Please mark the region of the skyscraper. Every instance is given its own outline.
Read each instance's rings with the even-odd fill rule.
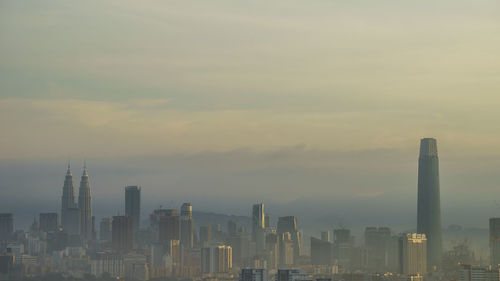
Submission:
[[[315,238],[316,237],[311,237],[311,263],[314,265],[330,265],[332,262],[332,255],[333,245],[331,242]]]
[[[133,226],[133,232],[137,232],[140,228],[140,218],[141,196],[141,188],[137,186],[127,186],[125,189],[125,215],[131,217]]]
[[[256,254],[260,254],[264,251],[265,247],[265,234],[264,230],[265,226],[265,221],[264,204],[260,203],[261,204],[254,204],[252,210],[252,239],[256,246]]]
[[[180,232],[181,232],[180,237],[181,244],[186,248],[188,249],[193,248],[194,244],[194,226],[192,214],[192,205],[189,203],[184,203],[181,207],[181,211]]]
[[[86,165],[84,165],[83,173],[81,179],[79,191],[78,206],[80,214],[80,233],[82,237],[86,240],[92,239],[93,232],[92,223],[92,214],[91,195],[91,191],[89,177],[87,171]]]
[[[102,218],[100,224],[99,232],[99,236],[100,240],[109,241],[113,240],[112,239],[112,222],[110,218]]]
[[[5,241],[10,239],[11,238],[14,231],[13,218],[13,214],[11,213],[1,213],[0,216],[0,241]]]
[[[387,272],[388,270],[389,254],[388,250],[391,239],[391,232],[389,228],[385,227],[366,227],[365,230],[365,237],[366,259],[366,263],[365,265],[367,272],[373,273],[378,272]]]
[[[165,244],[163,245],[169,245],[170,241],[173,240],[179,240],[179,217],[178,215],[174,215],[172,216],[168,216],[160,217],[159,228],[159,241],[163,243]]]
[[[70,165],[68,162],[67,170],[63,187],[63,191],[61,201],[61,224],[64,230],[71,234],[75,234],[78,233],[78,227],[75,227],[75,213],[74,209],[78,208],[78,207],[75,201],[75,195],[74,184],[72,174],[70,169]]]
[[[410,275],[419,274],[423,275],[423,274],[427,273],[427,262],[426,260],[428,256],[427,253],[427,240],[425,234],[408,233],[404,234],[400,237],[400,273],[405,274],[412,274]]]
[[[200,245],[203,246],[207,244],[212,240],[212,226],[211,224],[207,224],[209,225],[201,226],[200,225],[199,236]]]
[[[427,240],[427,264],[429,269],[435,266],[439,266],[441,262],[442,244],[441,214],[440,207],[439,165],[436,139],[430,138],[422,138],[420,145],[420,151],[418,171],[418,199],[417,222],[417,232],[426,236]]]
[[[489,235],[490,257],[490,265],[494,266],[498,266],[500,263],[500,218],[490,218],[489,223],[489,231],[490,235]]]
[[[133,245],[132,218],[129,216],[114,216],[112,222],[112,245],[113,251],[117,253],[122,254],[126,253],[132,250]]]
[[[297,260],[301,254],[301,249],[302,241],[300,232],[298,230],[297,224],[297,220],[295,216],[288,216],[284,217],[278,217],[277,231],[280,236],[282,234],[287,232],[290,233],[291,239],[293,243],[294,253],[294,259]]]

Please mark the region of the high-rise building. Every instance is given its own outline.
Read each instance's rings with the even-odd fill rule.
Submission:
[[[41,231],[48,232],[54,232],[58,230],[58,214],[56,213],[40,213],[39,218],[39,222],[40,226],[39,227]]]
[[[332,258],[333,246],[331,242],[318,239],[314,237],[311,237],[311,263],[314,265],[330,265],[332,262]]]
[[[130,186],[125,187],[125,215],[132,217],[132,230],[135,234],[135,232],[139,231],[141,223],[141,187],[136,185]]]
[[[490,235],[489,235],[490,257],[490,265],[494,266],[498,266],[500,263],[500,218],[490,218],[489,223],[489,231]]]
[[[344,269],[350,269],[352,261],[351,260],[353,247],[352,242],[350,230],[345,228],[334,229],[334,258],[338,259],[338,264],[339,268]]]
[[[389,253],[388,250],[391,237],[391,232],[389,228],[385,227],[367,227],[365,230],[366,267],[367,272],[372,273],[379,273],[388,272],[388,257]]]
[[[213,246],[205,247],[201,249],[201,269],[202,273],[208,274],[221,273],[225,273],[229,272],[232,268],[232,250],[231,246],[220,245],[218,246]]]
[[[0,241],[6,241],[13,237],[12,236],[14,231],[14,227],[13,214],[11,213],[0,213]]]
[[[194,247],[194,225],[192,211],[193,213],[192,205],[189,203],[184,203],[181,207],[180,230],[181,234],[180,235],[180,241],[184,248],[190,249]]]
[[[260,254],[264,251],[265,247],[265,231],[264,233],[265,225],[265,221],[264,204],[260,203],[261,204],[254,204],[252,210],[252,240],[256,246],[256,254]]]
[[[254,204],[253,206],[252,219],[252,233],[254,233],[265,228],[265,220],[264,205],[265,204],[261,203],[259,204]]]
[[[80,233],[83,239],[88,240],[92,239],[93,234],[92,221],[92,213],[91,192],[89,176],[88,175],[86,165],[84,165],[83,172],[80,183],[78,202],[78,206],[80,214]]]
[[[210,224],[203,226],[200,227],[199,235],[200,245],[203,246],[212,240],[212,225]]]
[[[132,227],[133,225],[131,216],[113,216],[112,225],[112,248],[115,253],[123,254],[127,253],[131,251],[133,247],[133,234]]]
[[[180,235],[179,224],[179,217],[180,216],[176,215],[174,216],[170,216],[160,217],[159,232],[159,240],[160,242],[166,244],[164,245],[169,245],[170,241],[173,240],[180,240],[179,233]]]
[[[427,273],[427,240],[425,234],[409,233],[403,234],[400,238],[399,246],[400,258],[400,273],[405,274],[409,274],[413,275],[418,274],[423,275]]]
[[[279,266],[282,267],[289,267],[293,265],[295,260],[294,249],[294,242],[290,233],[289,232],[285,232],[280,234],[279,235]]]
[[[321,234],[321,240],[324,241],[328,242],[332,242],[331,237],[331,232],[329,231],[322,231]]]
[[[267,263],[267,267],[269,270],[273,269],[277,269],[277,268],[279,264],[279,238],[277,234],[275,233],[268,233],[266,236],[266,251]]]
[[[68,162],[67,170],[65,178],[63,187],[63,191],[61,201],[61,225],[63,229],[67,232],[71,234],[79,234],[79,217],[75,223],[75,211],[78,207],[75,201],[75,195],[74,184],[72,174],[70,169],[70,165]]]
[[[418,188],[417,233],[425,234],[427,241],[427,264],[429,269],[439,266],[441,262],[442,248],[442,236],[441,221],[440,198],[439,169],[439,164],[436,139],[430,138],[422,138],[420,145],[420,150],[418,170]]]
[[[239,277],[239,281],[267,281],[269,280],[268,275],[268,273],[266,269],[245,268],[243,269],[242,269]]]
[[[293,242],[294,254],[294,259],[297,260],[301,254],[301,248],[302,244],[301,233],[298,231],[297,220],[295,216],[287,216],[283,217],[278,217],[277,230],[278,234],[280,235],[287,232],[290,233],[292,242]]]
[[[100,234],[99,236],[100,240],[107,241],[111,241],[112,239],[112,222],[110,218],[102,218],[101,222],[100,223]]]
[[[132,217],[133,231],[135,234],[140,228],[140,220],[141,198],[141,188],[137,186],[126,186],[125,189],[125,215]]]

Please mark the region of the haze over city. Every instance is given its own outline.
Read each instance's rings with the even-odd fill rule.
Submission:
[[[444,230],[443,252],[467,236],[478,265],[491,258],[488,236],[489,218],[500,217],[500,205],[497,197],[500,178],[500,98],[498,94],[500,66],[500,2],[489,0],[396,1],[392,0],[364,1],[289,0],[261,1],[214,0],[168,1],[93,0],[71,3],[60,0],[35,1],[3,0],[0,7],[0,213],[12,213],[14,230],[28,230],[41,213],[59,213],[59,231],[66,233],[61,219],[63,210],[75,208],[60,205],[68,162],[74,179],[76,196],[85,161],[92,197],[90,205],[95,222],[124,214],[124,187],[140,186],[140,222],[148,226],[155,210],[180,209],[186,201],[192,204],[195,228],[217,224],[209,214],[221,221],[241,219],[240,224],[253,223],[252,206],[263,203],[272,225],[277,225],[280,217],[294,216],[298,222],[297,237],[291,236],[296,243],[303,234],[306,253],[312,245],[308,239],[325,230],[346,228],[361,242],[369,227],[390,227],[391,235],[403,233],[426,234],[432,249],[441,248],[425,227],[417,228],[418,171],[421,139],[435,138],[439,152],[439,176],[437,180],[439,227],[431,225],[432,232]],[[425,272],[440,268],[441,251],[429,255]],[[348,267],[331,257],[339,271],[371,270],[371,266]],[[80,227],[77,234],[82,236],[82,248],[97,253]],[[139,229],[134,229],[134,247],[149,245],[149,240],[137,242]],[[250,231],[258,252],[261,241]],[[457,228],[464,232],[454,238],[450,233]],[[202,249],[202,242],[189,248]],[[243,268],[247,263],[236,261]]]

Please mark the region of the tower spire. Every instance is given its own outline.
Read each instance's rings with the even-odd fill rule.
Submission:
[[[84,160],[83,172],[83,176],[87,176],[88,175],[87,170],[86,164],[86,160]]]
[[[70,160],[68,160],[67,167],[67,175],[71,175],[70,164]]]

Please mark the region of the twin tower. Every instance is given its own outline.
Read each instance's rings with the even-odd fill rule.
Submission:
[[[435,267],[439,267],[441,262],[442,248],[442,233],[441,222],[440,199],[439,168],[439,164],[436,139],[430,138],[422,138],[420,145],[420,150],[418,170],[418,192],[417,215],[417,233],[425,234],[427,238],[427,267],[430,271]]]

